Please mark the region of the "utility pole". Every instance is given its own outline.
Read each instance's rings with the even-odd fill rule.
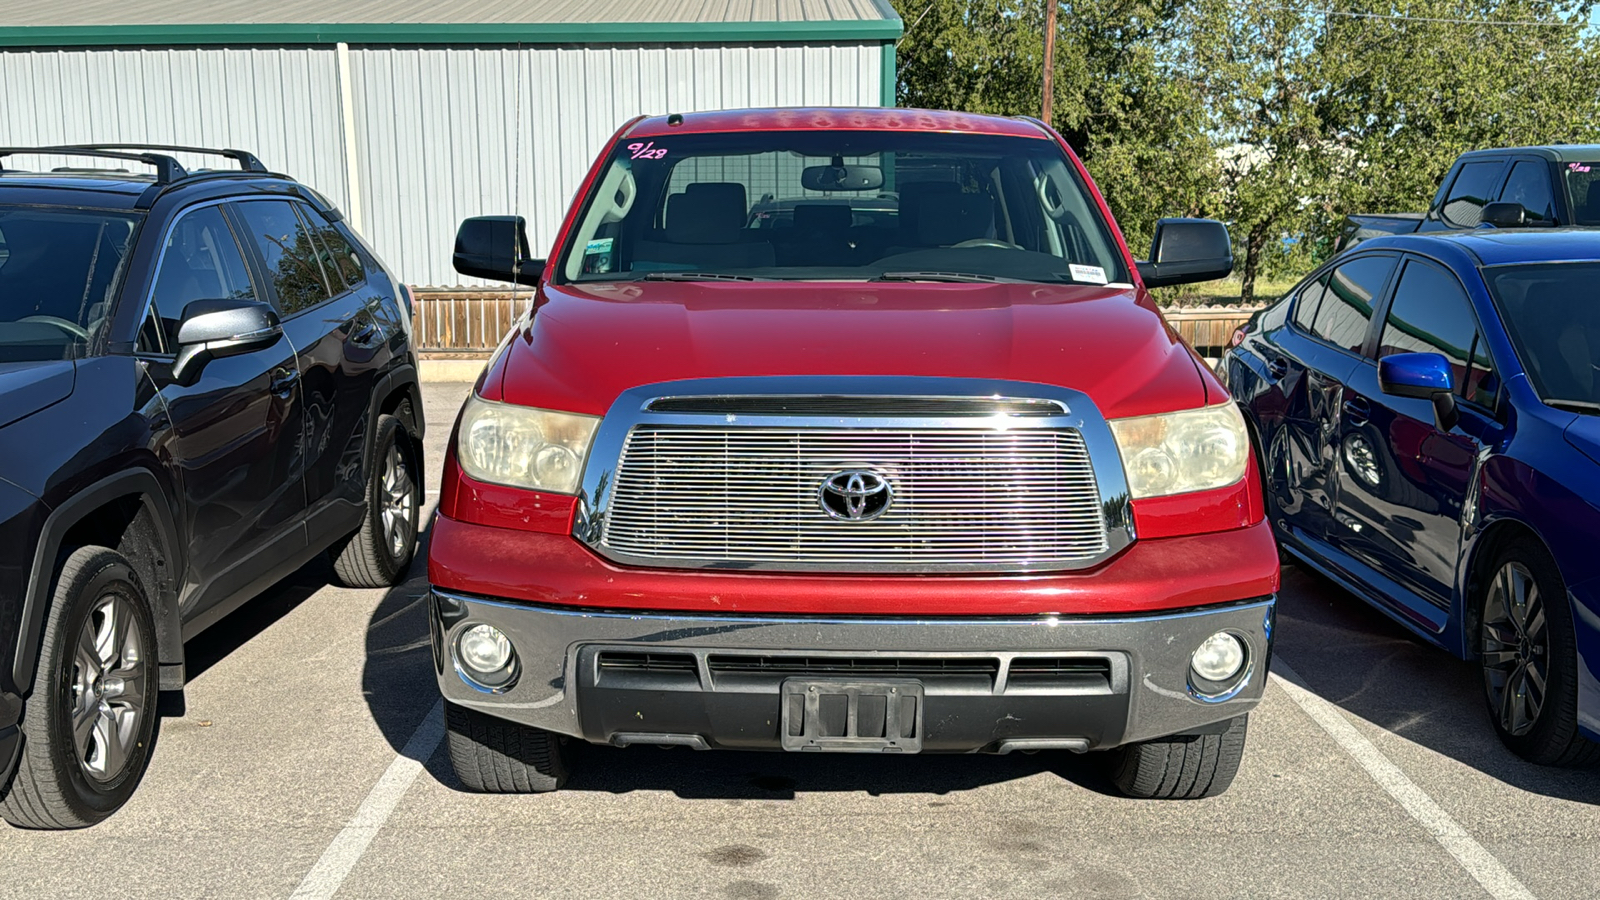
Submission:
[[[1046,16],[1044,40],[1044,56],[1042,110],[1041,119],[1048,125],[1052,125],[1054,49],[1055,44],[1057,15],[1057,0],[1046,0]]]

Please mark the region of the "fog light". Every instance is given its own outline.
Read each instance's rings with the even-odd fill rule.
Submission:
[[[479,624],[465,630],[458,639],[458,652],[462,663],[475,672],[484,675],[492,675],[504,669],[510,661],[512,650],[509,640],[501,631],[489,625]]]
[[[1245,648],[1238,637],[1228,632],[1218,631],[1202,642],[1192,655],[1191,666],[1195,674],[1208,682],[1225,682],[1239,672],[1245,661]]]

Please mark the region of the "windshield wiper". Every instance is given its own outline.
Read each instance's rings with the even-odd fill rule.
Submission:
[[[642,276],[642,280],[653,281],[729,281],[752,282],[758,280],[753,276],[719,273],[684,271],[662,271],[646,273]]]
[[[1560,399],[1546,399],[1545,404],[1553,408],[1581,414],[1600,414],[1600,402]]]
[[[972,273],[936,271],[905,271],[901,272],[884,272],[870,281],[919,281],[965,283],[1016,283],[1020,280],[997,276]]]

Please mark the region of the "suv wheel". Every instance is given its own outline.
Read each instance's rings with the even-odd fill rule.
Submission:
[[[107,548],[91,546],[78,549],[66,559],[57,582],[45,629],[38,673],[23,721],[25,749],[8,792],[0,802],[0,815],[12,824],[23,828],[54,829],[86,827],[107,818],[129,799],[146,770],[155,733],[158,665],[153,615],[146,594],[125,557]]]
[[[373,588],[390,587],[404,580],[416,547],[421,496],[419,470],[413,449],[398,418],[383,414],[378,420],[375,439],[375,452],[366,492],[366,507],[361,529],[333,550],[334,569],[340,583],[351,588]]]
[[[1600,762],[1600,745],[1583,737],[1577,730],[1577,661],[1576,640],[1565,586],[1553,559],[1538,541],[1523,536],[1500,550],[1490,568],[1491,578],[1478,588],[1479,632],[1479,658],[1490,717],[1502,741],[1516,754],[1534,763],[1562,766],[1588,766]]]
[[[1128,796],[1149,799],[1199,799],[1217,796],[1225,792],[1235,778],[1244,750],[1248,721],[1247,713],[1229,720],[1225,731],[1217,734],[1178,736],[1126,746],[1115,751],[1112,778],[1117,787]]]
[[[540,793],[558,790],[565,782],[568,774],[562,738],[554,733],[510,722],[447,702],[445,706],[449,753],[457,775],[468,790],[491,793]]]

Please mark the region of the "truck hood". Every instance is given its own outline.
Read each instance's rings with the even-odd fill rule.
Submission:
[[[1132,289],[1074,285],[820,282],[628,282],[542,287],[531,324],[514,335],[483,378],[482,396],[523,405],[601,415],[622,391],[645,384],[692,378],[771,375],[881,375],[966,377],[1038,382],[1086,392],[1107,417],[1140,415],[1206,404],[1207,383],[1196,361],[1165,324],[1152,302]]]
[[[75,364],[68,359],[46,362],[18,362],[0,363],[0,427],[4,427],[66,398],[71,394],[75,380]]]

